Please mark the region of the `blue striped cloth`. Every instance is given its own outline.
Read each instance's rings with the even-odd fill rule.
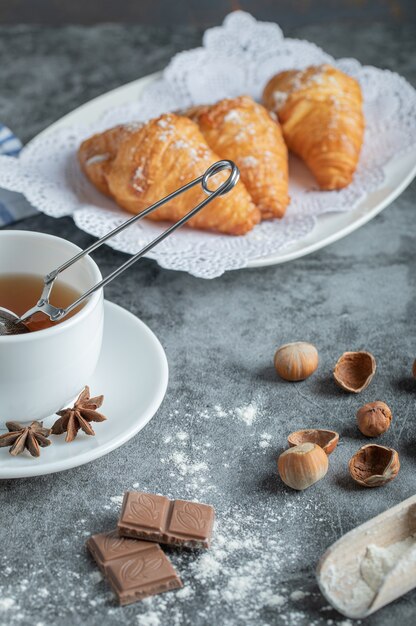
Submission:
[[[0,227],[6,225],[34,214],[38,211],[29,204],[25,198],[20,194],[6,190],[0,188]],[[0,155],[17,156],[22,149],[22,145],[19,139],[5,126],[0,123]]]

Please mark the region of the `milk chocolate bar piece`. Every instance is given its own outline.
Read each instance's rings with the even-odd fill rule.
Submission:
[[[141,492],[125,492],[120,518],[118,524],[118,530],[122,536],[184,547],[197,548],[209,548],[215,514],[212,506],[204,504],[181,500],[172,501],[165,497]]]
[[[148,549],[131,556],[110,561],[106,567],[106,576],[121,605],[126,605],[156,594],[183,587],[182,583],[170,561],[158,545],[147,542]]]
[[[87,547],[102,572],[104,573],[108,564],[112,561],[125,556],[130,556],[148,549],[152,546],[148,542],[125,538],[120,536],[117,529],[108,532],[94,535],[87,541]]]

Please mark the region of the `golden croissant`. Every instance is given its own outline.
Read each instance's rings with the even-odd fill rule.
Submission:
[[[102,133],[96,134],[84,141],[81,145],[78,151],[78,158],[82,169],[87,176],[97,189],[106,195],[111,196],[106,177],[110,170],[120,145],[123,140],[143,125],[140,122],[131,124],[119,125]]]
[[[94,185],[112,197],[118,205],[132,213],[137,213],[204,173],[209,166],[220,159],[209,147],[196,124],[190,119],[174,114],[165,114],[134,129],[119,126],[87,140],[79,148],[79,158],[82,169]],[[228,234],[239,235],[247,233],[260,221],[260,213],[241,180],[230,193],[219,197],[193,217],[187,224],[191,227]],[[148,218],[157,221],[177,221],[205,198],[200,186],[195,186],[150,214]],[[108,159],[97,162],[92,153],[92,144],[109,155]],[[224,172],[217,175],[212,184],[224,181],[228,174]]]
[[[279,123],[274,120],[266,109],[247,95],[231,99],[224,99],[210,106],[194,107],[185,112],[196,122],[210,147],[222,158],[234,161],[240,170],[241,178],[256,205],[260,209],[262,218],[282,217],[289,202],[288,187],[288,156]]]
[[[350,184],[358,163],[364,132],[364,118],[362,108],[362,96],[360,86],[356,80],[333,67],[327,64],[319,66],[312,66],[304,70],[292,70],[279,73],[270,80],[264,89],[263,102],[268,109],[276,113],[282,126],[283,134],[288,147],[303,160],[314,175],[321,189],[329,190],[340,189]]]

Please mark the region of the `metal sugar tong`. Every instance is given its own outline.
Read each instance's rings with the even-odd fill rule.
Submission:
[[[0,335],[12,335],[30,332],[24,322],[36,313],[41,312],[47,315],[53,323],[61,320],[92,294],[107,285],[177,229],[183,225],[216,198],[224,195],[231,191],[239,180],[240,173],[237,167],[231,160],[221,160],[211,165],[204,174],[186,184],[142,211],[108,233],[84,250],[80,252],[44,277],[44,286],[39,300],[36,305],[19,317],[7,309],[0,307]],[[203,200],[178,221],[170,226],[110,274],[85,292],[75,301],[65,308],[56,307],[50,304],[49,299],[55,281],[60,274],[82,258],[102,246],[106,241],[167,203],[193,187],[200,184],[207,197]],[[211,190],[208,186],[210,179],[223,170],[230,171],[228,178],[215,190]]]

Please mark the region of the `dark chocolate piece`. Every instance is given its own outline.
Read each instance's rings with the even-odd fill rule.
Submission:
[[[153,595],[170,590],[181,588],[182,583],[170,561],[158,545],[147,542],[148,549],[129,557],[125,557],[110,561],[106,566],[106,576],[121,605],[129,604]]]
[[[199,548],[209,548],[215,514],[212,506],[204,504],[181,500],[172,501],[165,497],[141,492],[125,492],[120,518],[118,524],[118,530],[122,536],[184,547]]]
[[[148,550],[152,545],[148,542],[121,537],[117,529],[106,533],[94,535],[88,540],[86,545],[103,574],[107,566],[113,560],[126,556],[131,556],[144,550]]]

